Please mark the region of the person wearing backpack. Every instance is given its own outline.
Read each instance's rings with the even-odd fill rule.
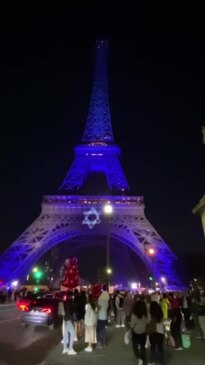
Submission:
[[[116,328],[123,327],[125,327],[124,320],[125,322],[125,316],[123,308],[124,298],[122,293],[119,292],[118,291],[115,299],[116,315]]]

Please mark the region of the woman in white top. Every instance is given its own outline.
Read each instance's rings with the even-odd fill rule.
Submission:
[[[96,336],[96,330],[97,316],[95,302],[94,302],[92,294],[89,294],[88,299],[88,303],[86,304],[86,308],[84,320],[85,328],[85,342],[89,344],[88,345],[85,349],[85,351],[90,352],[93,350],[92,345],[97,343]]]
[[[151,348],[151,364],[154,364],[158,362],[160,365],[164,365],[164,330],[163,317],[163,313],[161,307],[157,302],[153,301],[150,305],[150,314],[151,320],[155,325],[155,329],[149,336]]]

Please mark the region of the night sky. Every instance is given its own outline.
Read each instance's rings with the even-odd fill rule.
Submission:
[[[0,147],[1,167],[0,188],[1,192],[0,207],[1,226],[0,233],[0,248],[1,252],[13,242],[39,214],[42,194],[58,194],[58,189],[73,159],[73,148],[81,139],[88,109],[95,55],[95,39],[101,37],[110,39],[109,66],[109,77],[111,112],[115,141],[122,149],[122,164],[133,193],[144,196],[147,217],[176,254],[189,252],[198,253],[205,252],[205,246],[200,218],[192,214],[192,209],[204,193],[205,170],[204,165],[204,146],[202,142],[201,126],[205,124],[205,91],[204,14],[200,8],[157,8],[155,4],[146,10],[141,7],[136,8],[127,1],[118,4],[115,8],[87,6],[83,8],[77,5],[65,5],[60,8],[35,8],[31,10],[24,8],[8,9],[1,13],[1,22],[0,97],[1,139]]]

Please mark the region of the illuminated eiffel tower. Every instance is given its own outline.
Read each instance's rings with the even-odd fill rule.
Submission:
[[[159,282],[163,279],[167,286],[171,288],[179,287],[180,283],[175,272],[176,257],[151,224],[147,219],[144,213],[144,200],[142,196],[130,196],[129,191],[129,186],[120,163],[120,149],[113,141],[113,136],[109,105],[107,73],[108,41],[96,41],[96,63],[90,104],[87,121],[82,140],[82,142],[74,148],[75,158],[60,188],[61,195],[43,196],[42,210],[40,215],[7,250],[0,258],[0,278],[7,280],[18,279],[24,279],[32,267],[40,258],[44,254],[54,246],[63,242],[77,238],[87,237],[92,238],[107,236],[107,222],[103,216],[103,206],[108,202],[113,205],[114,212],[110,224],[110,237],[131,248],[145,264],[149,272],[153,272],[155,279]],[[107,196],[103,193],[96,195],[82,195],[83,187],[90,175],[99,173],[105,176],[109,192]],[[155,253],[154,257],[147,255],[149,248]],[[94,186],[90,185],[91,192]]]

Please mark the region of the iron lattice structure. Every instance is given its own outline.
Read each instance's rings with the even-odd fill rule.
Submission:
[[[61,187],[64,191],[64,195],[48,196],[43,197],[41,214],[9,248],[0,258],[0,278],[7,280],[25,278],[31,268],[39,259],[45,253],[56,245],[74,238],[87,236],[92,237],[107,236],[108,223],[102,213],[104,205],[109,202],[113,205],[114,213],[109,225],[110,236],[128,246],[138,255],[145,264],[150,272],[154,273],[155,278],[159,281],[162,276],[166,277],[169,287],[174,288],[181,286],[180,281],[175,272],[176,257],[151,224],[147,219],[144,213],[144,202],[143,197],[125,195],[130,190],[119,160],[120,150],[113,142],[113,138],[109,108],[107,78],[107,63],[108,43],[104,41],[99,41],[96,47],[96,64],[94,81],[89,112],[82,143],[75,148],[75,159]],[[86,179],[87,175],[92,172],[104,172],[111,192],[110,196],[84,196],[73,192],[80,189]],[[154,259],[147,255],[146,250],[150,247],[154,248],[156,252]],[[96,219],[89,224],[89,212],[96,212]]]

